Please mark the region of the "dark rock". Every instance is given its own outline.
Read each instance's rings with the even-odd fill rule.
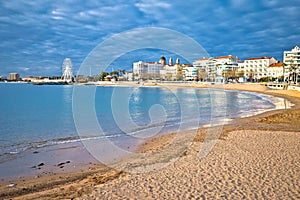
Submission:
[[[62,162],[57,165],[57,166],[61,166],[65,164],[66,163]]]

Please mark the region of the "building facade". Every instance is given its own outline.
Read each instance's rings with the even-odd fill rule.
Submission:
[[[296,46],[294,48],[289,51],[284,51],[283,54],[283,61],[287,66],[291,66],[296,65],[300,66],[300,47]]]
[[[217,82],[223,82],[225,78],[226,79],[230,77],[232,73],[233,75],[238,68],[238,64],[237,63],[239,59],[237,56],[227,55],[229,56],[218,56],[214,58],[204,58],[197,60],[193,62],[193,66],[198,68],[199,72],[199,78],[202,80]]]
[[[270,57],[262,56],[264,57],[256,58],[250,58],[245,60],[244,63],[239,65],[239,68],[242,68],[242,66],[244,70],[244,74],[245,78],[252,80],[259,80],[263,78],[267,78],[267,71],[268,67],[274,63],[277,63],[277,61],[274,57]]]
[[[271,79],[279,81],[278,80],[280,79],[282,81],[284,74],[284,63],[282,62],[276,62],[278,63],[274,63],[270,65],[267,69],[267,76]]]
[[[285,80],[290,81],[297,82],[299,78],[299,74],[300,58],[300,47],[298,46],[296,46],[289,51],[284,51],[283,54],[283,61],[285,65],[284,70],[284,76]]]
[[[145,80],[152,79],[160,79],[160,70],[161,70],[163,66],[161,63],[155,62],[148,62],[138,61],[140,62],[135,62],[133,63],[133,67],[134,79],[137,80],[141,79]]]
[[[180,61],[179,58],[177,58],[175,64],[173,64],[173,60],[171,57],[169,60],[169,64],[165,64],[161,70],[160,71],[160,76],[162,80],[172,81],[181,80],[182,80],[182,70],[183,66],[180,65]]]
[[[194,81],[198,80],[198,68],[196,67],[190,66],[186,66],[188,67],[184,67],[182,70],[183,75],[183,79],[186,81]]]
[[[9,75],[9,79],[7,80],[12,81],[19,81],[20,79],[20,75],[17,73],[10,73]]]

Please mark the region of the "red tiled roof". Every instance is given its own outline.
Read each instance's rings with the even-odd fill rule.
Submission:
[[[217,56],[216,59],[222,59],[231,58],[235,58],[235,56],[229,55],[227,56]]]
[[[246,60],[255,60],[266,59],[270,59],[274,57],[261,56],[263,57],[257,58],[249,58]]]
[[[284,63],[282,62],[277,62],[279,63],[274,63],[269,66],[270,67],[283,67],[284,65]]]

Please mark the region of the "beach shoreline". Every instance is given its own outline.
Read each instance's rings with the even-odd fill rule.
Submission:
[[[67,173],[49,174],[36,178],[25,178],[13,181],[15,186],[8,187],[9,182],[0,184],[0,197],[7,198],[25,199],[40,198],[73,198],[96,194],[93,188],[105,187],[105,184],[114,182],[118,183],[122,180],[132,176],[124,172],[120,172],[113,169],[109,169],[102,165],[93,165],[87,168],[76,171],[72,171]],[[299,133],[299,126],[296,122],[300,114],[300,93],[296,91],[270,90],[264,86],[256,84],[227,84],[225,85],[199,85],[194,87],[205,87],[229,90],[235,90],[255,92],[286,98],[294,104],[293,108],[288,110],[276,110],[265,112],[261,114],[245,118],[238,118],[234,124],[225,125],[219,140],[234,140],[230,135],[238,135],[239,131],[247,132],[248,130],[256,131],[258,136],[260,131],[268,135],[271,132],[283,132],[282,135],[286,133]],[[173,138],[172,134],[157,137],[150,140],[140,147],[138,151],[149,152],[156,150],[165,145],[169,140]],[[203,142],[207,128],[200,128],[194,140],[196,144]],[[188,153],[175,162],[188,162],[183,160],[191,157]],[[191,87],[191,85],[183,85],[179,86],[173,85],[164,85],[167,87]],[[146,176],[152,176],[152,173],[147,173]],[[154,86],[164,86],[159,84]],[[168,166],[163,170],[168,170]],[[242,135],[249,135],[241,133]]]

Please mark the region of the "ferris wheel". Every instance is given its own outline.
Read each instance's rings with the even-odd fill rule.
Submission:
[[[62,80],[67,81],[72,81],[73,76],[72,69],[73,66],[72,65],[71,59],[69,58],[65,58],[62,65]]]

